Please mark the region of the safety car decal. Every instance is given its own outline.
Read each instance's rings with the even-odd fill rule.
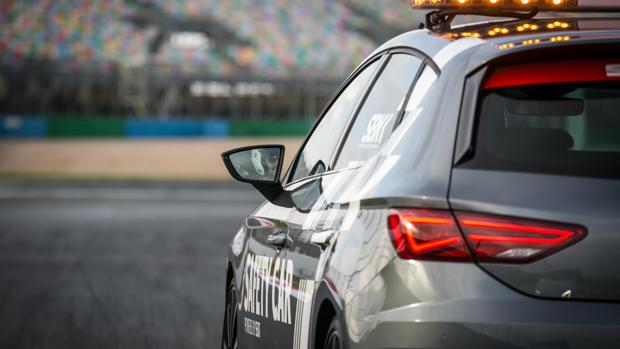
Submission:
[[[303,223],[303,230],[314,230],[319,223],[320,213],[324,211],[328,204],[330,204],[329,200],[326,200],[326,195],[321,195],[317,201],[312,207],[310,212]],[[334,177],[334,180],[330,184],[330,188],[339,188],[340,184],[347,176],[339,176]]]
[[[371,118],[368,123],[367,128],[365,133],[362,137],[360,142],[359,147],[367,147],[371,146],[376,147],[380,145],[384,137],[386,129],[394,115],[394,113],[375,113]]]
[[[323,229],[331,229],[334,227],[334,223],[336,219],[341,211],[340,206],[341,208],[341,204],[337,203],[335,203],[330,209],[324,224]]]
[[[302,228],[305,230],[314,230],[319,221],[320,213],[323,212],[328,203],[322,195],[312,207],[310,212],[307,216],[303,224]]]
[[[402,139],[407,135],[409,130],[417,120],[423,109],[418,108],[411,117],[407,118],[393,134],[386,144],[384,149],[384,154],[389,155],[393,154],[396,149],[401,143]]]
[[[363,167],[356,173],[352,180],[349,181],[344,192],[334,201],[342,203],[353,201],[352,197],[356,194],[357,190],[370,171],[374,168],[376,157],[373,157],[367,161]]]
[[[352,201],[354,202],[350,202],[346,212],[343,219],[340,229],[342,231],[346,231],[350,230],[354,222],[358,215],[360,208],[360,202],[358,201]]]
[[[293,342],[293,349],[307,349],[308,345],[310,322],[312,302],[312,298],[314,293],[315,281],[313,280],[300,279],[299,284],[298,299],[297,297],[295,324]]]
[[[365,183],[361,190],[357,194],[358,198],[361,198],[365,195],[376,186],[380,184],[380,182],[396,164],[400,160],[401,156],[399,155],[388,155],[385,159],[381,164],[379,168],[375,170],[375,172],[368,182]]]
[[[257,338],[261,338],[261,334],[260,330],[261,324],[260,322],[246,317],[244,317],[244,331],[248,334]]]
[[[276,257],[274,262],[270,257],[257,255],[249,253],[247,257],[244,272],[243,296],[242,305],[246,314],[253,314],[260,317],[269,318],[271,313],[271,320],[287,324],[291,324],[292,319],[291,308],[291,296],[293,285],[294,262],[290,259]]]

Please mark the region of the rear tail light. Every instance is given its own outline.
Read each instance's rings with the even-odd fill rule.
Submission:
[[[388,227],[393,244],[399,257],[404,259],[470,261],[470,252],[476,261],[483,262],[525,263],[533,261],[558,251],[582,239],[586,234],[585,229],[579,226],[530,220],[524,219],[463,212],[455,212],[456,220],[449,210],[399,209],[391,211],[388,217]]]
[[[503,217],[499,217],[470,213],[457,212],[456,217],[473,253],[478,261],[485,262],[530,262],[556,252],[576,242],[585,236],[585,229],[581,227],[572,225],[537,221],[526,219]]]
[[[415,209],[405,209],[401,210],[393,210],[388,217],[388,226],[393,244],[399,257],[406,259],[432,259],[469,261],[471,259],[464,241],[452,214],[450,211]]]

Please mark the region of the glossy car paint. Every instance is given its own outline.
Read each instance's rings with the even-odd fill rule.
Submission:
[[[576,223],[588,228],[588,238],[564,250],[535,262],[521,265],[499,264],[482,264],[483,268],[522,292],[535,296],[554,298],[569,298],[587,300],[620,300],[620,277],[615,266],[620,265],[620,254],[614,252],[620,249],[620,236],[618,232],[620,217],[617,213],[620,206],[620,184],[617,180],[480,170],[456,168],[453,172],[453,179],[450,199],[453,209],[525,217],[558,222]]]
[[[466,78],[498,57],[533,47],[500,50],[497,45],[508,40],[523,40],[519,37],[488,40],[469,38],[453,41],[425,30],[402,34],[380,47],[376,53],[395,47],[409,47],[423,52],[434,61],[440,72],[420,102],[409,107],[405,116],[379,154],[358,168],[326,173],[285,184],[285,192],[276,201],[264,203],[252,212],[233,240],[228,254],[229,272],[238,291],[240,348],[315,348],[315,330],[326,320],[321,313],[332,307],[344,330],[347,348],[579,348],[614,347],[620,338],[620,303],[549,300],[528,295],[527,282],[510,287],[489,273],[501,274],[504,266],[441,262],[402,260],[396,256],[387,232],[386,217],[391,207],[416,207],[469,210],[581,223],[592,229],[610,232],[620,223],[612,211],[619,206],[618,184],[614,181],[518,175],[454,168],[455,148]],[[291,323],[273,322],[274,290],[284,283],[268,267],[266,273],[248,273],[248,256],[263,255],[272,260],[291,260],[294,266],[290,294]],[[620,40],[620,31],[579,32],[579,45]],[[249,291],[268,304],[266,316],[247,309],[244,303]],[[568,202],[552,194],[567,186],[565,197],[579,196],[597,204],[586,207],[578,202]],[[285,230],[289,239],[283,247],[275,247],[267,242],[268,235]],[[260,322],[260,338],[244,331],[245,318]],[[559,265],[558,270],[566,272],[563,287],[578,287],[579,279]],[[247,288],[248,276],[258,280],[262,288]],[[597,248],[584,242],[580,249]],[[540,278],[533,269],[530,278]],[[329,238],[316,239],[318,233]]]

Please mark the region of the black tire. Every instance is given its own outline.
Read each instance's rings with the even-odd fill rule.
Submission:
[[[324,342],[322,348],[325,349],[344,349],[344,338],[340,323],[336,317],[334,317],[326,333]]]
[[[237,313],[238,313],[236,289],[234,285],[234,280],[231,281],[227,288],[226,302],[223,327],[222,349],[238,349],[238,338]]]

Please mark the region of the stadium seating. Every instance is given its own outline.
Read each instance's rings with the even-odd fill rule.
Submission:
[[[3,1],[0,5],[0,64],[18,66],[28,59],[51,61],[70,71],[79,71],[85,67],[98,69],[149,64],[163,74],[202,75],[221,77],[234,77],[241,74],[271,78],[342,77],[378,44],[352,29],[348,24],[356,15],[349,5],[360,7],[376,21],[401,26],[410,25],[405,1],[395,0],[378,2],[371,0],[270,0],[145,0],[141,1],[117,0],[31,0],[27,1]],[[209,19],[224,25],[250,44],[230,44],[226,42],[216,42],[212,45],[190,48],[175,47],[170,41],[165,41],[153,55],[149,54],[149,47],[160,31],[157,23],[139,26],[127,20],[128,16],[143,11],[145,4],[158,9],[177,21]]]
[[[376,21],[391,24],[398,27],[407,28],[415,27],[415,23],[412,19],[412,11],[407,0],[402,1],[398,0],[381,1],[373,0],[345,0],[345,3],[356,5],[367,11],[368,14],[372,16]]]

